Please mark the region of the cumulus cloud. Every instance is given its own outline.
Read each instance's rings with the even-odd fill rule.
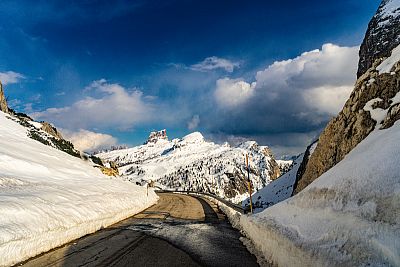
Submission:
[[[194,115],[190,121],[188,122],[187,127],[189,130],[193,130],[197,128],[200,122],[200,118],[199,115]]]
[[[49,108],[43,111],[30,114],[35,118],[39,120],[45,120],[54,122],[59,126],[69,129],[107,128],[112,127],[124,130],[130,129],[140,123],[148,121],[152,119],[154,109],[151,100],[145,99],[142,92],[134,88],[128,89],[116,83],[108,83],[104,78],[93,82],[85,88],[84,93],[89,95],[69,106],[54,108]]]
[[[358,56],[358,47],[342,47],[331,44],[324,44],[321,50],[315,50],[306,52],[295,58],[283,61],[275,62],[264,70],[257,72],[256,76],[257,90],[262,92],[268,99],[273,100],[286,93],[295,94],[300,93],[301,97],[306,101],[309,107],[313,107],[322,112],[326,112],[334,116],[340,109],[351,92],[355,79],[355,72],[357,68]],[[326,105],[331,100],[335,100]]]
[[[212,57],[208,57],[206,58],[202,61],[196,64],[190,66],[190,69],[197,71],[201,71],[204,72],[218,69],[222,69],[226,71],[227,72],[233,72],[234,69],[239,67],[240,64],[237,62],[233,62],[227,59],[226,59],[213,56]]]
[[[236,107],[244,102],[252,96],[254,91],[254,88],[256,84],[255,82],[251,84],[239,79],[233,79],[225,78],[223,79],[219,79],[216,83],[215,98],[217,102],[221,107],[228,108]]]
[[[289,141],[284,138],[276,138],[272,136],[292,136],[296,135],[306,136],[312,139],[311,134],[315,135],[324,127],[331,117],[336,115],[341,109],[352,91],[356,76],[358,57],[358,47],[344,47],[332,44],[324,44],[322,48],[303,53],[297,57],[290,59],[276,62],[257,72],[252,83],[239,79],[232,79],[226,78],[217,80],[213,96],[218,108],[215,119],[201,122],[212,131],[228,135],[243,136],[251,136],[255,139],[267,141],[266,137],[272,140],[269,144],[277,146],[283,146]],[[297,140],[306,141],[302,138]]]
[[[349,85],[339,86],[326,85],[326,86],[317,87],[305,90],[302,94],[303,99],[304,99],[306,104],[316,110],[317,112],[330,114],[335,116],[339,112],[348,98],[350,94],[353,89],[353,87]]]
[[[101,133],[98,133],[82,129],[77,132],[73,132],[66,130],[62,130],[62,133],[65,138],[70,141],[74,144],[75,148],[81,151],[89,152],[104,148],[107,148],[113,145],[117,144],[117,139],[110,135]]]
[[[13,71],[9,71],[5,72],[0,72],[0,81],[1,81],[3,85],[11,84],[19,82],[20,80],[25,78],[24,75],[21,74]]]

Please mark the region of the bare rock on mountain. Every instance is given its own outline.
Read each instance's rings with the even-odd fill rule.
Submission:
[[[366,35],[360,49],[360,60],[355,87],[344,107],[337,117],[331,120],[320,136],[318,145],[306,165],[304,173],[298,177],[298,182],[294,192],[298,193],[322,174],[334,166],[340,161],[357,145],[374,130],[378,123],[381,129],[391,127],[400,117],[400,104],[392,103],[392,99],[400,90],[400,69],[397,57],[391,57],[390,70],[382,71],[382,61],[387,57],[391,56],[399,48],[400,40],[400,0],[383,0],[374,16],[369,23]],[[382,121],[377,121],[372,118],[371,111],[365,109],[366,104],[373,99],[377,99],[371,108],[382,111],[389,109]]]
[[[42,122],[42,125],[41,130],[42,130],[54,137],[58,139],[63,139],[63,138],[60,132],[58,132],[58,130],[49,123],[47,122]]]
[[[143,144],[154,143],[155,143],[159,140],[168,140],[168,135],[167,137],[166,129],[162,129],[164,130],[156,131],[151,132],[149,136],[147,141]]]
[[[4,94],[3,87],[1,81],[0,82],[0,111],[2,111],[6,113],[9,113],[7,102]]]
[[[280,177],[281,176],[281,172],[280,167],[274,157],[272,152],[269,147],[265,147],[262,149],[262,153],[267,157],[272,159],[274,159],[270,161],[269,177],[270,175],[271,180],[274,180]]]
[[[400,0],[383,0],[380,5],[376,13],[369,23],[367,31],[359,52],[360,57],[357,75],[358,78],[367,71],[371,67],[375,60],[384,57],[388,57],[393,49],[400,44]]]
[[[391,99],[395,97],[400,90],[400,62],[397,62],[389,73],[381,73],[375,68],[382,61],[378,59],[369,70],[358,79],[355,88],[343,109],[336,118],[330,121],[328,125],[320,136],[318,146],[307,164],[305,172],[299,180],[296,188],[295,193],[299,192],[309,184],[340,161],[357,145],[374,130],[377,124],[381,124],[380,129],[388,128],[393,125],[396,120],[400,119],[399,109],[399,103],[394,103]],[[371,112],[365,109],[367,103],[374,99],[378,99],[371,108],[383,110],[389,109],[382,121],[376,121],[371,116]]]

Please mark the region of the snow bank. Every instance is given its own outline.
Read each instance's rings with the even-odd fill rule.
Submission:
[[[5,114],[0,111],[0,250],[0,267],[14,264],[112,224],[137,213],[157,202],[157,196],[152,190],[147,197],[146,189],[123,181],[105,176],[99,171],[86,162],[38,142],[27,137],[25,128],[13,121],[6,118]]]
[[[270,261],[281,266],[356,266],[365,265],[380,266],[385,265],[400,266],[400,141],[400,122],[396,122],[391,128],[384,130],[378,130],[373,132],[355,148],[339,163],[321,176],[299,194],[253,216],[241,216],[240,223],[246,233]]]

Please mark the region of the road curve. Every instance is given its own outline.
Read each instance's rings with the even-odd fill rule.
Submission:
[[[160,199],[157,204],[136,215],[109,227],[38,256],[18,265],[27,266],[258,266],[256,259],[245,247],[239,239],[241,236],[239,232],[231,227],[224,216],[215,205],[205,199],[181,194],[159,193]]]

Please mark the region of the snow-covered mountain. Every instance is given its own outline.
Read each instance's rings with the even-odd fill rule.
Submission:
[[[273,181],[263,188],[257,192],[252,195],[253,211],[255,213],[260,212],[265,209],[292,196],[293,186],[295,184],[297,171],[303,159],[304,154],[301,154],[292,164],[292,168],[277,179]],[[250,204],[250,198],[246,198],[242,203],[243,208],[248,208]]]
[[[291,197],[299,177],[301,176],[303,172],[308,160],[313,153],[318,143],[317,140],[307,147],[305,152],[297,156],[293,156],[291,160],[277,160],[279,166],[282,170],[282,167],[287,168],[287,171],[283,172],[281,176],[254,194],[252,195],[253,209],[255,213],[260,212],[263,210]],[[242,206],[246,208],[250,203],[249,197],[242,202]]]
[[[105,161],[115,161],[119,167],[119,172],[126,179],[139,184],[145,184],[150,180],[155,181],[156,185],[164,189],[189,190],[213,193],[235,202],[239,202],[248,196],[247,183],[247,170],[245,164],[245,155],[249,154],[250,176],[254,190],[262,188],[280,175],[279,167],[268,147],[259,145],[253,141],[248,141],[236,147],[232,147],[228,144],[221,145],[206,141],[200,132],[195,132],[182,138],[169,141],[163,135],[155,141],[153,132],[150,137],[151,142],[147,142],[143,145],[127,149],[113,151],[95,154]]]

